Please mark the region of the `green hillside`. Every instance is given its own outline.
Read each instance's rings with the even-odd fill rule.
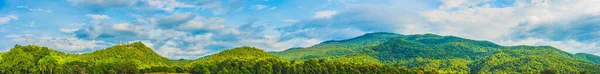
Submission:
[[[139,68],[149,68],[153,66],[168,66],[170,65],[169,60],[168,58],[163,57],[158,54],[155,53],[152,49],[147,47],[143,44],[140,42],[134,42],[136,43],[118,45],[107,48],[102,50],[98,50],[91,53],[88,53],[82,54],[74,58],[74,60],[88,62],[97,62],[95,63],[102,62],[116,62],[123,61],[134,62],[138,64]]]
[[[575,54],[575,56],[581,59],[596,63],[596,64],[600,64],[600,56],[598,56],[590,54],[582,53],[577,53],[579,54]]]
[[[501,46],[488,41],[482,41],[466,39],[452,36],[442,36],[431,34],[404,35],[389,33],[371,33],[351,39],[335,41],[328,41],[309,47],[292,49],[280,52],[273,52],[272,54],[288,59],[304,60],[317,58],[318,59],[324,59],[342,61],[337,59],[352,57],[356,55],[368,55],[363,57],[369,57],[375,59],[352,59],[355,60],[364,60],[379,61],[384,64],[388,65],[403,66],[410,68],[437,69],[443,73],[467,73],[472,72],[476,73],[495,72],[533,73],[548,69],[555,69],[560,72],[598,72],[600,65],[593,63],[598,60],[598,56],[592,55],[582,55],[584,54],[574,55],[552,47],[544,46]],[[491,57],[498,57],[500,52],[509,55],[515,55],[511,57],[502,57],[501,62],[489,62]],[[550,57],[548,58],[538,58],[540,57]],[[361,61],[352,61],[356,63]],[[534,65],[541,65],[539,66],[532,66]]]
[[[31,45],[25,46],[17,45],[9,51],[0,53],[0,74],[7,74],[47,73],[70,74],[88,73],[93,74],[106,74],[123,73],[127,74],[144,73],[167,73],[226,74],[236,73],[247,74],[263,74],[267,73],[284,74],[402,74],[425,73],[429,74],[444,73],[543,73],[541,72],[595,74],[600,73],[600,56],[582,53],[578,54],[572,54],[550,46],[501,46],[488,41],[471,40],[452,36],[443,36],[431,34],[403,35],[391,33],[371,33],[351,39],[327,41],[310,47],[298,48],[292,48],[285,51],[268,53],[258,48],[246,46],[226,50],[193,60],[171,60],[157,54],[150,48],[140,42],[136,42],[128,44],[121,44],[92,52],[81,54],[70,54],[61,52],[41,46]]]
[[[177,70],[162,70],[163,69],[173,69],[177,68],[179,62],[168,61],[170,60],[157,54],[140,42],[134,42],[136,43],[118,45],[101,50],[98,50],[94,52],[81,54],[69,54],[53,50],[46,47],[31,45],[25,46],[17,45],[8,52],[3,53],[0,65],[0,70],[4,73],[18,73],[16,74],[25,73],[83,73],[127,73],[150,72],[155,69],[161,69],[160,71],[175,72]],[[183,63],[189,63],[184,61]]]
[[[342,62],[338,61],[330,61],[322,59],[310,59],[305,61],[289,60],[279,58],[261,50],[257,48],[244,46],[227,50],[196,60],[192,63],[188,64],[187,67],[191,73],[210,74],[232,74],[230,73],[239,74],[268,74],[272,73],[277,74],[363,74],[395,74],[418,73],[436,73],[430,70],[416,69],[410,70],[407,68],[396,67],[379,64],[367,63],[354,63],[351,61],[346,61]],[[351,57],[358,59],[371,58],[369,57],[359,56],[357,57]],[[341,59],[348,59],[346,58],[338,58]]]
[[[304,60],[316,58],[322,59],[327,58],[344,58],[351,57],[354,55],[367,55],[360,52],[366,52],[360,49],[364,48],[376,46],[383,43],[398,37],[404,36],[402,35],[390,33],[386,33],[380,32],[382,33],[372,33],[346,40],[342,40],[334,41],[336,40],[322,42],[322,43],[309,47],[303,48],[299,48],[289,49],[285,51],[279,52],[273,52],[272,54],[283,58],[297,60]],[[355,59],[358,60],[360,59]]]

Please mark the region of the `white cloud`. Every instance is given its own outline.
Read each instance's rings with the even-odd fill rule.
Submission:
[[[438,10],[430,11],[422,13],[423,16],[427,17],[428,22],[435,24],[434,26],[435,31],[441,34],[452,35],[456,35],[464,37],[472,38],[477,39],[493,39],[501,36],[509,32],[511,28],[515,27],[524,19],[518,19],[524,16],[519,16],[518,11],[511,8],[500,8],[478,7],[472,7],[474,8],[462,9],[464,10],[448,11]]]
[[[281,21],[288,23],[293,23],[298,22],[298,20],[290,19],[284,19]]]
[[[134,5],[140,1],[138,0],[68,0],[66,1],[74,5],[78,5],[94,7],[99,8],[106,9],[117,8],[128,7]]]
[[[329,10],[325,10],[323,11],[319,11],[315,12],[314,16],[312,17],[315,18],[333,18],[331,17],[337,13],[337,11]]]
[[[27,44],[32,44],[46,46],[53,48],[57,48],[57,50],[61,50],[68,51],[78,52],[90,49],[98,49],[98,47],[106,47],[107,45],[107,43],[103,41],[93,40],[84,40],[76,38],[66,37],[51,37],[39,36],[35,36],[31,34],[26,34],[24,35],[10,35],[6,36],[6,37],[11,39],[16,42],[21,42]]]
[[[175,41],[168,41],[163,45],[161,46],[155,51],[159,54],[163,56],[166,56],[173,59],[181,58],[188,59],[195,59],[199,57],[196,55],[203,54],[207,53],[207,50],[202,48],[188,49],[183,49],[176,47],[181,44]]]
[[[149,6],[162,10],[168,11],[170,12],[177,8],[191,8],[196,6],[192,5],[191,5],[176,1],[177,0],[146,0],[146,2],[147,2]]]
[[[15,15],[7,15],[9,16],[4,16],[0,17],[0,26],[1,24],[5,24],[9,23],[14,20],[19,20],[19,18]]]
[[[442,6],[440,6],[440,9],[448,9],[456,7],[460,5],[467,0],[441,0],[442,4]]]
[[[78,30],[80,29],[70,29],[66,28],[62,28],[58,30],[64,33],[73,33]]]
[[[92,19],[92,23],[97,24],[98,24],[104,20],[109,19],[110,19],[110,17],[106,15],[100,14],[87,14],[86,16],[90,17]]]
[[[257,10],[262,10],[266,8],[268,8],[268,6],[260,4],[256,5],[255,5],[250,9]]]
[[[132,26],[128,23],[120,23],[118,24],[111,25],[113,26],[111,27],[115,30],[122,30],[120,31],[130,30],[130,26]]]
[[[44,9],[34,8],[30,8],[26,6],[17,6],[17,8],[21,8],[26,9],[33,12],[41,12],[48,13],[52,13],[52,11],[48,9]]]
[[[226,19],[218,18],[212,18],[196,17],[196,18],[185,23],[178,27],[183,30],[218,30],[222,29],[226,27],[225,20]]]
[[[490,1],[452,0],[448,0],[442,2],[445,3],[436,10],[422,12],[421,15],[426,17],[428,22],[432,24],[432,31],[436,33],[447,35],[451,35],[481,40],[490,40],[505,45],[525,44],[526,45],[548,45],[556,47],[572,53],[579,53],[583,52],[597,54],[599,45],[593,42],[582,42],[581,39],[571,39],[576,37],[569,36],[562,34],[554,34],[556,33],[579,34],[577,36],[581,36],[585,33],[573,32],[568,31],[597,31],[592,29],[588,29],[576,30],[581,26],[598,27],[584,23],[593,23],[595,19],[585,20],[589,17],[597,17],[594,9],[598,8],[596,3],[599,3],[600,1],[596,0],[580,0],[574,1],[552,0],[517,1],[511,6],[503,7],[493,6],[490,4],[486,4]],[[560,30],[549,32],[535,32],[535,29],[540,29],[543,31],[547,31],[544,29],[553,28],[546,26],[563,26],[569,28],[554,28]],[[581,37],[587,40],[600,40],[595,38]],[[600,36],[600,35],[589,35],[592,33],[586,33],[583,36]],[[557,36],[565,40],[556,40]],[[535,33],[544,33],[542,34],[533,34]]]
[[[498,41],[499,44],[506,45],[514,46],[515,45],[527,45],[546,46],[552,46],[565,51],[572,53],[585,53],[596,54],[600,54],[600,51],[597,51],[597,49],[600,49],[600,47],[597,42],[586,43],[573,40],[570,40],[556,41],[540,38],[524,38],[526,39],[518,40],[506,40]]]

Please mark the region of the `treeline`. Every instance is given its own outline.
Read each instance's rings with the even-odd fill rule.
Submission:
[[[169,60],[160,56],[144,45],[139,42],[119,45],[90,53],[80,54],[68,54],[60,52],[44,47],[32,45],[24,46],[17,45],[8,52],[0,53],[0,74],[82,74],[86,73],[95,74],[128,74],[151,73],[183,73],[206,74],[310,74],[416,74],[461,73],[510,73],[555,74],[559,73],[568,74],[597,74],[598,65],[581,60],[574,61],[566,56],[551,55],[537,56],[521,56],[524,55],[541,54],[549,54],[545,52],[536,52],[542,50],[518,50],[499,52],[494,55],[475,61],[471,61],[463,59],[417,59],[410,61],[396,61],[393,66],[386,63],[370,63],[353,61],[349,60],[369,60],[373,62],[377,62],[376,59],[370,58],[366,55],[358,55],[351,59],[347,59],[343,60],[327,58],[317,58],[302,60],[289,60],[274,56],[257,48],[251,47],[240,47],[224,51],[195,60]],[[515,55],[516,52],[523,55]]]
[[[409,69],[405,67],[395,67],[386,65],[376,64],[358,64],[343,62],[328,61],[321,59],[312,59],[304,61],[288,61],[277,59],[264,59],[258,60],[254,59],[240,59],[237,58],[233,59],[227,59],[221,62],[213,63],[196,64],[191,67],[190,73],[211,74],[209,73],[226,74],[236,73],[243,74],[305,74],[408,74],[438,74],[436,69],[429,70],[423,69]]]

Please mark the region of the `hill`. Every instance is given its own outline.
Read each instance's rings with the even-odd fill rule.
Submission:
[[[139,42],[133,42],[135,43],[127,44],[122,44],[109,47],[105,49],[79,55],[77,57],[73,58],[73,60],[90,62],[115,62],[124,61],[135,62],[138,64],[139,68],[149,68],[153,66],[168,66],[170,65],[169,60],[168,58],[163,57],[156,53],[150,48],[145,46],[143,43]]]
[[[136,73],[141,71],[144,72],[151,72],[155,69],[172,69],[177,67],[178,65],[164,57],[160,56],[140,42],[134,42],[136,43],[116,45],[102,50],[98,50],[90,53],[78,54],[69,54],[53,50],[46,47],[31,45],[25,46],[17,45],[8,52],[3,53],[0,65],[0,70],[2,70],[2,73],[43,73]],[[172,72],[176,72],[173,69]],[[168,71],[166,70],[160,70],[163,71]]]
[[[361,73],[370,74],[397,74],[416,73],[433,72],[419,69],[409,70],[406,68],[394,67],[380,64],[362,63],[345,62],[335,61],[330,61],[322,59],[310,59],[305,61],[289,60],[283,59],[276,56],[272,55],[257,48],[245,46],[227,50],[202,58],[196,60],[192,63],[189,64],[185,67],[189,68],[191,73],[195,73],[212,74],[216,73],[229,74],[233,73],[236,74],[267,74],[271,73],[276,74],[363,74]],[[364,57],[354,57],[357,59],[366,58]]]
[[[581,59],[596,63],[596,64],[600,64],[600,56],[598,56],[590,54],[582,53],[577,53],[579,54],[575,54],[575,56]]]
[[[452,36],[443,36],[432,34],[403,35],[390,33],[370,33],[358,37],[345,40],[331,41],[326,41],[310,47],[292,49],[280,52],[271,53],[283,58],[295,60],[320,59],[343,61],[337,59],[352,57],[358,55],[362,57],[368,57],[374,59],[351,59],[354,60],[361,60],[380,61],[380,63],[388,65],[403,66],[411,68],[437,69],[443,73],[466,73],[473,72],[477,73],[494,72],[535,73],[549,68],[556,69],[560,72],[588,72],[598,70],[600,65],[592,63],[597,60],[597,56],[593,55],[574,55],[549,46],[501,46],[488,41],[471,40]],[[502,57],[502,60],[497,60],[490,63],[492,57],[499,57],[500,53],[510,55],[519,55],[510,57]],[[539,66],[531,67],[533,62]],[[540,58],[538,57],[555,56],[548,58]],[[490,65],[492,64],[500,64],[498,65]],[[564,68],[556,68],[562,66]],[[361,62],[359,61],[351,61],[354,62]]]
[[[245,46],[241,47],[239,47],[228,50],[225,50],[218,53],[214,54],[201,58],[198,59],[192,62],[187,66],[190,67],[190,65],[196,64],[207,63],[211,63],[220,62],[233,59],[254,60],[273,59],[279,59],[279,58],[268,53],[264,51],[257,48]]]
[[[273,73],[280,74],[316,74],[332,73],[351,74],[365,73],[370,74],[385,74],[428,73],[432,74],[439,73],[539,73],[544,72],[567,73],[600,73],[599,56],[584,53],[572,54],[550,46],[501,46],[488,41],[474,40],[451,36],[443,36],[432,34],[403,35],[397,34],[380,32],[382,33],[370,33],[351,39],[326,41],[310,47],[298,48],[293,48],[280,52],[272,52],[268,53],[260,49],[247,46],[230,49],[194,60],[170,60],[157,54],[140,42],[136,42],[128,44],[121,44],[92,52],[81,54],[70,54],[57,51],[43,46],[29,45],[25,46],[17,45],[9,51],[0,53],[0,73],[16,74],[29,73],[63,73],[67,74],[82,73],[102,74],[111,73],[197,73],[202,74],[215,73],[228,74],[232,73],[255,74]]]

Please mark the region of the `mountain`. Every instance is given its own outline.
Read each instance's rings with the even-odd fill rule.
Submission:
[[[270,54],[260,49],[252,47],[245,46],[227,50],[211,55],[198,59],[191,63],[186,66],[186,68],[189,68],[191,73],[204,74],[215,74],[213,73],[222,74],[271,74],[269,73],[276,74],[363,74],[401,74],[424,73],[436,73],[433,71],[426,71],[421,69],[417,69],[409,70],[406,68],[394,67],[380,64],[364,63],[357,63],[346,61],[343,62],[339,61],[331,61],[320,59],[310,59],[305,61],[291,60],[283,59],[276,56]],[[367,56],[359,56],[354,58],[358,59],[365,58],[371,58]]]
[[[135,43],[125,44],[121,44],[106,48],[106,49],[94,51],[94,52],[82,54],[77,56],[78,57],[74,57],[74,60],[82,61],[86,61],[107,62],[112,62],[127,61],[136,62],[139,66],[139,68],[149,68],[153,66],[170,66],[169,59],[164,57],[156,53],[150,48],[140,42],[133,42]]]
[[[560,72],[599,72],[595,70],[600,69],[600,65],[593,63],[599,59],[594,55],[576,55],[548,46],[501,46],[488,41],[483,41],[467,39],[453,36],[443,36],[432,34],[403,35],[391,33],[370,33],[358,37],[345,40],[327,41],[321,43],[310,47],[290,49],[280,52],[271,52],[275,55],[284,58],[294,60],[321,59],[326,59],[336,61],[345,61],[343,60],[338,60],[357,56],[364,57],[350,60],[361,60],[378,61],[383,64],[390,65],[403,66],[411,68],[437,69],[443,73],[470,73],[504,72],[525,73],[539,72],[548,68],[556,69]],[[353,62],[362,62],[360,61],[350,61]],[[540,58],[542,57],[550,57],[548,58]]]
[[[233,73],[254,74],[274,73],[279,74],[323,74],[327,73],[354,74],[364,73],[369,74],[401,74],[426,73],[430,74],[443,73],[547,73],[591,73],[600,73],[599,56],[584,53],[572,54],[550,46],[501,46],[488,41],[474,40],[451,36],[443,36],[432,34],[426,34],[404,35],[380,32],[366,34],[358,37],[345,40],[336,40],[326,41],[310,47],[294,48],[279,52],[266,52],[258,48],[246,46],[226,50],[194,60],[170,60],[157,54],[150,48],[140,42],[136,42],[128,44],[120,44],[92,52],[81,54],[72,54],[60,52],[43,46],[29,45],[25,46],[17,45],[9,51],[0,53],[0,73],[14,74],[33,73],[56,73],[63,74],[86,73],[98,74],[115,73],[188,73],[203,74],[216,73],[229,74]]]
[[[50,49],[46,47],[31,45],[25,46],[17,45],[8,52],[3,53],[0,65],[0,70],[2,70],[2,73],[42,73],[46,72],[61,73],[135,73],[140,71],[138,70],[144,70],[151,72],[152,68],[158,68],[156,69],[167,68],[173,68],[179,65],[176,64],[181,62],[174,63],[168,59],[157,54],[151,49],[147,47],[140,42],[135,42],[130,44],[121,44],[110,47],[102,50],[98,50],[90,53],[78,54],[69,54]]]
[[[222,51],[218,53],[214,54],[201,58],[198,59],[190,63],[191,64],[203,63],[214,62],[219,62],[232,59],[251,59],[255,60],[264,59],[279,59],[279,58],[268,53],[260,49],[252,47],[246,46],[242,46],[244,47],[239,47],[227,50]]]
[[[585,60],[596,63],[596,64],[600,64],[600,56],[598,56],[590,54],[582,53],[577,53],[579,54],[575,54],[575,56],[584,60]]]
[[[355,55],[361,56],[366,54],[361,53],[361,48],[368,47],[373,47],[398,37],[404,36],[402,35],[390,33],[380,32],[379,33],[375,33],[365,34],[365,35],[350,39],[345,40],[341,40],[335,41],[336,40],[326,41],[321,43],[310,47],[289,49],[281,52],[273,52],[272,54],[283,58],[295,60],[304,60],[316,58],[330,58],[347,57],[351,57]]]

